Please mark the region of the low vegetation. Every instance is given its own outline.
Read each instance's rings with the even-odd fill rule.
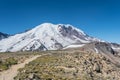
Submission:
[[[8,67],[12,67],[10,66],[14,65],[18,63],[18,60],[14,59],[16,58],[11,57],[9,58],[8,58],[3,61],[1,59],[0,64],[0,71],[6,70],[10,68]]]
[[[19,71],[18,75],[13,79],[18,80],[120,80],[120,68],[119,68],[115,65],[112,63],[106,58],[100,54],[93,53],[87,52],[89,53],[84,52],[66,51],[49,51],[51,52],[47,52],[47,54],[40,57],[26,65],[24,68],[19,69]]]
[[[39,53],[35,52],[19,52],[17,53],[0,53],[0,72],[1,72],[8,69],[13,65],[18,64],[24,62],[25,59],[26,61],[26,59],[31,57]]]

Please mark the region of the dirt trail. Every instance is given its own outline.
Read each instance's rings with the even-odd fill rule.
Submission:
[[[9,69],[5,71],[1,72],[0,73],[0,80],[15,80],[13,79],[16,75],[17,77],[18,70],[19,68],[23,68],[25,65],[26,64],[27,64],[32,61],[41,56],[42,55],[37,55],[33,57],[26,60],[22,63],[15,65],[14,65]]]

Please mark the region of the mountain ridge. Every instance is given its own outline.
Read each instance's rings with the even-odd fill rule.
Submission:
[[[116,45],[118,44],[114,44],[107,42],[104,41],[90,36],[80,29],[77,28],[69,24],[56,24],[49,23],[45,23],[41,24],[32,29],[29,30],[22,33],[16,34],[7,38],[3,40],[0,40],[0,52],[9,52],[26,51],[39,51],[52,50],[65,49],[69,48],[82,47],[82,46],[87,44],[89,43],[100,42],[104,42],[108,44],[111,44],[110,47],[115,50],[119,51],[119,49],[120,46]],[[96,47],[95,46],[93,51],[98,51]]]
[[[8,38],[0,41],[0,52],[5,52],[9,51],[11,52],[22,51],[26,51],[43,50],[55,50],[65,48],[63,47],[68,46],[74,44],[79,44],[88,43],[94,41],[100,41],[99,39],[91,37],[86,34],[81,30],[76,28],[73,26],[69,24],[65,25],[66,24],[55,24],[57,25],[50,23],[44,23],[40,25],[39,25],[32,29],[26,32],[19,34],[18,34],[11,36]]]

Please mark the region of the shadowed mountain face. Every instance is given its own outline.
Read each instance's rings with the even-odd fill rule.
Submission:
[[[100,53],[104,53],[111,54],[115,55],[115,53],[110,44],[108,43],[99,42],[95,43],[96,50],[97,49]]]
[[[3,38],[8,38],[9,36],[10,35],[0,32],[0,40],[5,39]]]

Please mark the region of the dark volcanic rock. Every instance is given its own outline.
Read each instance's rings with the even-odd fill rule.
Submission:
[[[95,46],[100,52],[105,53],[110,53],[114,55],[115,53],[113,49],[112,49],[110,44],[102,42],[98,42],[94,44],[96,45]]]

